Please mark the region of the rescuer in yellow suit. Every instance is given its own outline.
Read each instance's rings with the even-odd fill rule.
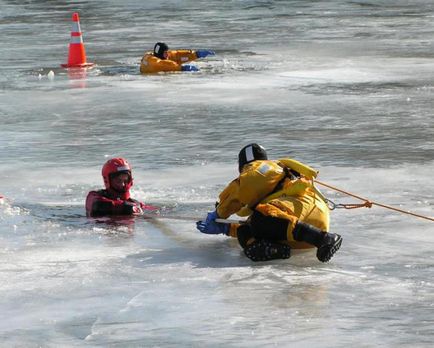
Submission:
[[[211,55],[215,55],[214,51],[206,50],[170,50],[167,44],[160,42],[156,42],[153,52],[146,52],[141,60],[140,68],[140,72],[144,74],[149,73],[167,72],[186,71],[198,71],[198,67],[186,63],[193,61],[199,58],[204,58]]]
[[[268,159],[265,149],[259,145],[254,143],[246,146],[240,151],[238,159],[240,175],[234,180],[220,193],[218,202],[215,211],[208,213],[206,220],[197,222],[197,227],[201,232],[209,234],[224,234],[237,238],[247,257],[254,261],[265,261],[275,259],[286,259],[290,257],[291,248],[298,249],[317,247],[317,259],[322,262],[328,262],[341,245],[343,239],[340,235],[328,232],[329,228],[329,210],[325,198],[314,185],[313,179],[317,176],[318,172],[306,165],[293,159],[287,158],[274,161]],[[249,216],[246,223],[238,224],[218,223],[216,219],[221,218],[225,219],[235,213],[240,216]]]

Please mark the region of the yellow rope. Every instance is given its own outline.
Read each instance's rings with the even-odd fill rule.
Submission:
[[[370,208],[374,205],[395,211],[424,219],[431,221],[434,221],[434,218],[422,215],[407,211],[391,206],[375,202],[374,202],[362,197],[343,190],[315,179],[314,182],[318,184],[353,197],[365,202],[362,204],[343,204],[341,205],[347,209],[352,209],[362,207],[366,207]]]

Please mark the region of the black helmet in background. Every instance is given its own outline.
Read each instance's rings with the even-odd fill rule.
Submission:
[[[241,149],[238,156],[239,172],[241,173],[242,170],[244,166],[245,165],[256,160],[267,160],[268,158],[266,151],[262,146],[255,143],[254,143],[247,145]]]
[[[165,52],[169,50],[169,48],[167,44],[161,42],[157,42],[154,47],[154,56],[155,56],[161,59],[166,59],[167,57],[166,55],[165,57]]]

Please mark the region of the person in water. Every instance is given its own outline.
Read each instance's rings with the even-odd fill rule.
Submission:
[[[170,50],[167,44],[160,42],[156,42],[153,52],[146,52],[141,60],[140,68],[140,72],[144,74],[149,73],[167,72],[186,71],[198,71],[198,67],[186,63],[193,61],[199,58],[204,58],[211,55],[216,55],[213,51],[201,49],[202,50]]]
[[[313,184],[313,179],[317,176],[318,172],[298,161],[288,158],[273,161],[268,159],[265,149],[260,145],[253,143],[246,146],[239,152],[238,158],[240,175],[227,186],[220,194],[215,211],[208,213],[206,221],[200,221],[196,223],[198,230],[207,234],[223,234],[237,238],[246,256],[254,261],[265,261],[275,259],[288,259],[291,254],[291,248],[297,249],[317,247],[316,255],[319,261],[324,262],[329,261],[341,245],[342,239],[340,235],[328,232],[329,228],[329,210],[325,198]],[[225,219],[235,213],[240,216],[249,216],[245,223],[220,223],[215,220],[221,218]]]
[[[146,210],[155,211],[156,207],[142,203],[130,197],[130,189],[133,184],[132,170],[130,164],[123,158],[114,158],[107,161],[102,168],[102,175],[106,189],[95,191],[90,191],[87,196],[85,205],[87,216],[92,217],[123,215],[142,215]]]

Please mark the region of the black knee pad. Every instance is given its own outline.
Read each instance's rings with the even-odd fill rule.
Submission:
[[[237,238],[241,247],[244,249],[247,245],[247,242],[253,237],[250,226],[247,224],[243,224],[239,226],[237,230]]]
[[[278,241],[287,240],[287,236],[288,220],[278,218],[264,215],[254,210],[250,220],[251,230],[252,235],[257,239],[265,239],[274,241]]]

